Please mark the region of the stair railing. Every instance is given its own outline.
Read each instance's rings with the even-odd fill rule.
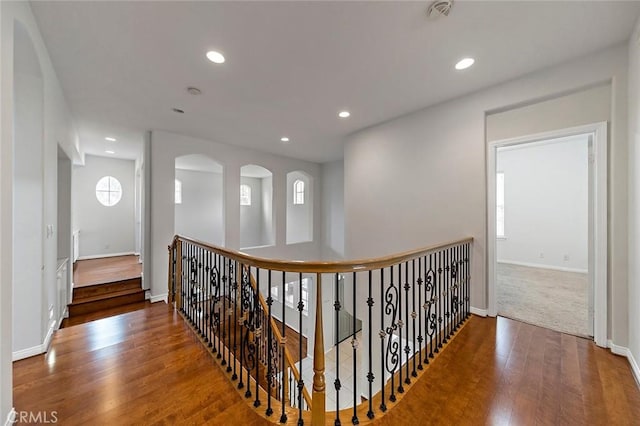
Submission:
[[[365,423],[384,413],[397,402],[470,315],[470,262],[472,237],[376,259],[329,262],[286,261],[259,258],[176,235],[169,247],[169,300],[186,320],[259,413],[274,422],[323,425],[328,416],[338,425],[348,418],[352,424]],[[325,346],[325,334],[329,334],[329,346]],[[327,324],[323,321],[323,312],[328,315]],[[327,377],[332,379],[332,386],[327,386]],[[322,292],[333,293],[324,298]],[[266,410],[259,409],[266,401]]]

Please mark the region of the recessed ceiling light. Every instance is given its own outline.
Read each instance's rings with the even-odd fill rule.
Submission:
[[[115,151],[111,150],[105,150],[105,153],[110,154],[115,154]]]
[[[192,95],[199,95],[203,92],[201,90],[195,87],[188,87],[187,90],[188,93]]]
[[[112,142],[115,142],[116,140],[115,138],[111,137],[105,137],[105,140]]]
[[[285,143],[290,141],[291,140],[287,137],[283,137],[279,140],[281,140],[281,142],[285,142]]]
[[[346,118],[350,117],[350,112],[348,111],[342,111],[337,115],[341,118]]]
[[[209,51],[206,53],[206,57],[212,62],[217,64],[221,64],[225,62],[225,57],[220,52],[214,51]]]
[[[184,114],[184,110],[177,108],[172,108],[172,112],[173,111],[180,114]]]
[[[462,70],[466,69],[470,67],[474,64],[475,60],[473,58],[467,57],[469,58],[464,58],[457,62],[455,66],[456,71],[457,70]]]

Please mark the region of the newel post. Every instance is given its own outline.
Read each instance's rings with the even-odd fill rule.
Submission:
[[[175,308],[181,311],[182,307],[182,264],[183,266],[182,257],[182,244],[180,240],[176,238],[175,242],[176,246],[176,255],[175,278],[175,289],[176,293],[175,302]]]
[[[313,371],[314,369],[312,400],[312,425],[319,426],[325,424],[325,391],[326,387],[325,380],[325,363],[323,327],[322,307],[322,290],[321,273],[316,273],[316,304],[315,327],[314,350],[314,360]]]

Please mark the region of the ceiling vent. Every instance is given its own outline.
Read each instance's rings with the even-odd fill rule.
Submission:
[[[447,17],[449,14],[453,4],[453,0],[437,0],[431,4],[427,10],[427,14],[428,18],[432,19],[436,19],[442,16]]]

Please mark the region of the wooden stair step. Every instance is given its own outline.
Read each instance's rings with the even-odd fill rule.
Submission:
[[[138,288],[124,290],[100,294],[75,300],[69,305],[69,315],[72,316],[85,314],[128,304],[141,302],[145,300],[145,290]]]
[[[93,297],[99,295],[133,289],[141,289],[141,277],[133,277],[126,279],[110,282],[91,285],[87,286],[77,287],[73,288],[73,299],[74,301]]]

